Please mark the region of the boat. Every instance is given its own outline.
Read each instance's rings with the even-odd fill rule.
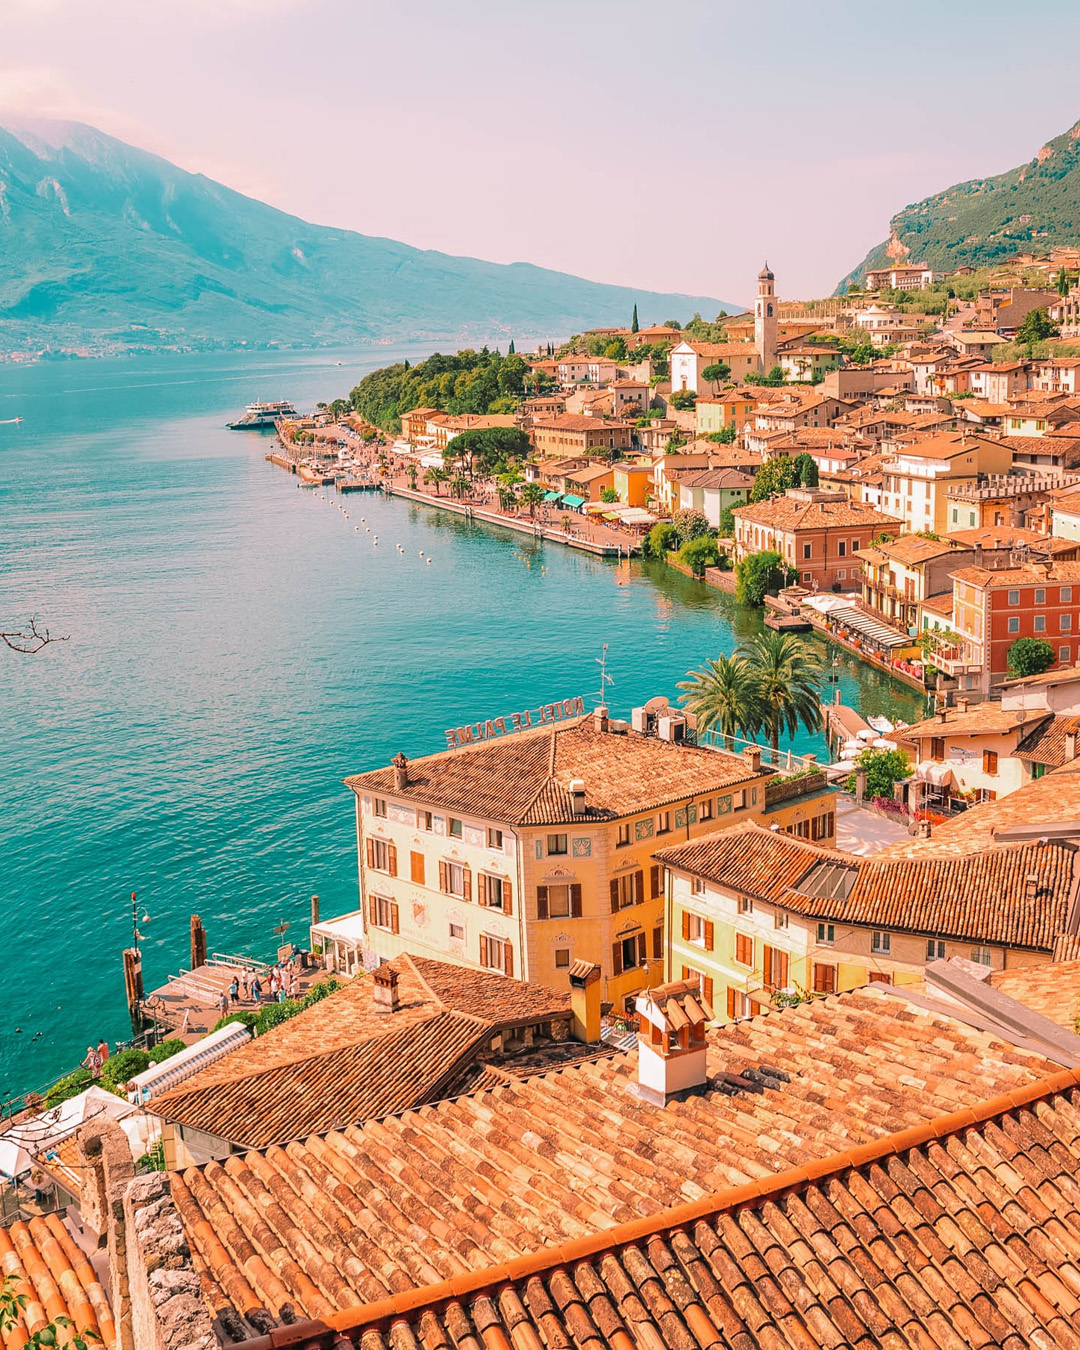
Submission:
[[[227,424],[228,429],[239,430],[273,428],[277,420],[284,418],[294,418],[298,416],[292,402],[287,399],[271,402],[254,402],[246,406],[242,419]]]
[[[16,416],[16,417],[0,421],[0,425],[20,424],[23,419],[21,416]]]

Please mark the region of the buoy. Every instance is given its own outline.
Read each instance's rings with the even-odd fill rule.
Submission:
[[[431,565],[432,561],[430,557],[425,560],[427,565]]]

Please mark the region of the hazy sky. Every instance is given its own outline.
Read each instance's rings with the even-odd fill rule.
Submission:
[[[1024,160],[1080,118],[1080,6],[1073,0],[910,0],[902,6],[842,0],[734,4],[723,0],[546,0],[543,5],[491,0],[0,0],[0,111],[79,118],[310,220],[498,261],[526,260],[605,281],[748,301],[760,263],[767,255],[783,297],[826,293],[885,233],[893,211],[956,180],[1000,171]]]

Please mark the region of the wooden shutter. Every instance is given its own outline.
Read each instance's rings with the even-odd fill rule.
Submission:
[[[638,957],[638,961],[639,965],[643,965],[647,957],[647,939],[644,931],[637,935]]]
[[[612,956],[613,972],[614,976],[619,976],[623,973],[622,956],[622,946],[621,942],[615,942],[612,946]]]
[[[464,866],[462,870],[463,874],[463,899],[467,901],[472,901],[472,875],[471,870],[468,866]]]
[[[449,884],[448,867],[445,860],[439,859],[439,889],[444,893],[449,893]]]
[[[513,951],[511,946],[508,942],[503,944],[504,959],[504,971],[507,976],[513,976],[514,972]]]
[[[711,952],[714,950],[714,925],[713,921],[706,920],[704,927],[704,938],[705,950]]]
[[[654,928],[653,933],[652,954],[654,959],[661,959],[663,955],[663,925]]]
[[[641,869],[634,874],[634,879],[633,898],[635,903],[641,903],[645,900],[644,874]]]
[[[394,844],[388,842],[386,846],[387,856],[387,872],[392,877],[397,877],[397,850]]]
[[[543,885],[537,887],[537,915],[538,919],[548,919],[548,887]]]
[[[661,869],[659,865],[653,865],[650,870],[651,897],[655,898],[659,896],[661,892]]]
[[[769,945],[765,945],[763,949],[763,979],[766,986],[770,987],[774,984],[773,977],[773,950]]]
[[[703,992],[705,999],[711,1007],[713,998],[714,982],[712,977],[705,976],[703,980]]]
[[[488,940],[486,936],[481,934],[479,939],[480,949],[480,963],[482,967],[488,967],[489,963],[488,952]]]
[[[684,941],[688,941],[690,937],[690,912],[684,909],[682,912],[682,937]]]
[[[369,836],[366,841],[366,857],[368,867],[375,869],[375,858],[374,839]]]
[[[413,851],[410,854],[410,871],[411,881],[416,884],[421,885],[425,885],[425,859],[423,854]]]
[[[376,926],[375,907],[375,901],[373,896],[369,895],[367,898],[367,921],[369,925]]]
[[[619,883],[617,878],[612,878],[610,882],[610,907],[613,914],[619,912]]]
[[[580,883],[572,883],[570,887],[571,913],[571,917],[577,918],[582,916],[582,888]]]
[[[512,884],[509,880],[505,879],[502,882],[502,891],[503,913],[508,916],[513,913]]]
[[[480,906],[487,906],[487,878],[485,874],[479,873],[477,879],[477,899]]]
[[[733,1019],[735,1016],[735,990],[733,986],[728,986],[727,991],[727,1015]]]
[[[688,980],[690,975],[689,967],[683,965],[681,968],[681,980]]]
[[[390,902],[390,921],[391,919],[390,929],[393,934],[399,934],[399,905],[395,902]]]
[[[774,959],[774,973],[777,987],[782,989],[787,987],[788,983],[789,958],[786,952],[776,951]]]

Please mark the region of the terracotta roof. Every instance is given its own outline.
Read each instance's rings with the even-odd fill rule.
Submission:
[[[963,551],[963,545],[951,539],[931,540],[915,535],[905,535],[896,539],[885,541],[874,545],[872,551],[889,560],[908,565],[919,564],[944,555]],[[864,556],[872,550],[860,550],[858,556]]]
[[[1076,748],[1080,743],[1080,716],[1056,715],[1047,715],[1018,743],[1015,753],[1018,758],[1059,768],[1076,756]],[[1075,737],[1072,757],[1067,757],[1066,737]]]
[[[996,590],[1028,586],[1037,586],[1053,583],[1075,584],[1080,581],[1080,562],[1052,562],[1049,567],[1028,565],[1012,568],[993,570],[980,567],[964,567],[951,573],[953,578],[973,585],[979,588]]]
[[[1080,1015],[1080,960],[1028,966],[1009,970],[995,970],[987,977],[987,983],[1025,1006],[1071,1031],[1077,1031],[1077,1020]]]
[[[657,1222],[670,1206],[701,1201],[719,1189],[767,1180],[792,1167],[805,1167],[1003,1092],[1028,1090],[1056,1065],[944,1014],[868,989],[764,1015],[707,1032],[709,1089],[660,1109],[629,1091],[638,1074],[634,1051],[267,1151],[243,1153],[172,1176],[172,1193],[196,1258],[204,1271],[205,1296],[215,1314],[266,1310],[271,1318],[317,1317],[542,1251],[559,1261],[562,1244],[590,1238],[627,1221]],[[587,1345],[587,1340],[554,1341],[551,1327],[545,1345]]]
[[[978,527],[970,529],[950,531],[948,538],[968,548],[981,547],[985,549],[1011,549],[1023,544],[1048,544],[1054,541],[1036,531],[1022,528],[998,525]]]
[[[1039,674],[1026,677],[1013,677],[1003,682],[1003,689],[1009,692],[1035,687],[1048,686],[1080,680],[1080,666],[1061,666]]]
[[[591,716],[409,761],[407,788],[396,791],[392,766],[352,776],[345,782],[355,792],[370,792],[460,812],[466,816],[513,824],[572,823],[576,820],[569,791],[570,780],[582,779],[586,786],[586,820],[614,819],[744,783],[758,776],[742,756],[668,742],[631,732],[621,734],[594,731]]]
[[[902,526],[902,522],[863,503],[840,497],[828,501],[802,500],[785,495],[749,505],[734,508],[736,517],[779,530],[817,529],[833,527],[848,528],[861,526],[878,527]]]
[[[754,478],[733,468],[712,468],[685,473],[679,476],[679,484],[692,488],[727,489],[749,489],[753,486]]]
[[[630,424],[624,421],[588,416],[582,414],[562,413],[547,418],[535,420],[533,430],[601,431],[627,428]]]
[[[2,1338],[8,1350],[22,1346],[33,1334],[61,1316],[73,1322],[72,1331],[91,1330],[108,1350],[117,1345],[115,1327],[104,1288],[85,1254],[80,1250],[56,1213],[25,1222],[18,1220],[6,1228],[0,1227],[0,1276],[14,1276],[12,1293],[27,1295],[27,1305],[19,1312],[13,1327]],[[59,1343],[66,1344],[66,1333],[61,1330]]]
[[[950,592],[928,597],[919,602],[920,607],[951,618],[953,613],[954,597]]]
[[[242,1145],[258,1147],[417,1105],[454,1091],[461,1076],[486,1052],[495,1029],[569,1017],[570,994],[424,958],[402,955],[389,964],[399,972],[399,1009],[391,1015],[375,1013],[370,979],[357,979],[287,1022],[240,1048],[151,1103],[154,1114]]]
[[[961,454],[969,453],[994,443],[984,439],[960,433],[956,433],[927,438],[906,446],[899,453],[905,458],[951,459]]]
[[[1080,877],[1074,848],[1061,842],[1016,844],[992,848],[969,856],[937,855],[926,848],[910,858],[899,856],[891,849],[867,858],[827,849],[749,822],[658,851],[654,856],[667,866],[702,877],[728,889],[809,916],[873,928],[1051,952],[1055,936],[1066,929],[1076,875]]]
[[[1080,461],[1080,437],[1060,436],[1027,436],[1011,435],[1002,437],[1002,442],[1013,454],[1036,455],[1064,455],[1071,464]]]
[[[758,354],[755,344],[748,342],[732,342],[714,343],[695,341],[683,337],[682,341],[690,345],[698,356],[712,358],[720,358],[733,355],[754,357]]]
[[[904,739],[932,738],[946,735],[951,737],[1004,734],[1050,715],[1015,709],[1003,709],[1000,702],[986,702],[974,705],[965,710],[958,707],[946,708],[944,721],[936,714],[904,729]]]
[[[1073,1071],[1060,1071],[1028,1090],[947,1115],[917,1130],[754,1184],[728,1190],[563,1249],[352,1310],[334,1324],[368,1350],[413,1350],[423,1347],[578,1346],[601,1350],[693,1350],[698,1347],[776,1350],[886,1346],[891,1350],[964,1350],[968,1347],[1076,1346],[1076,1276],[1075,1179],[1080,1162],[1076,1123],[1080,1100]]]

